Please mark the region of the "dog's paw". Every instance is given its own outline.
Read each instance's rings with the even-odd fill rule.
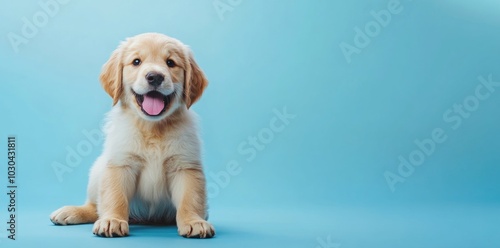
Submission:
[[[129,234],[129,226],[127,222],[128,221],[121,220],[114,218],[101,218],[103,219],[99,219],[94,223],[93,230],[93,234],[103,237],[119,237],[128,236]]]
[[[55,211],[50,215],[50,219],[54,224],[59,225],[64,225],[79,224],[86,223],[87,221],[84,216],[82,216],[81,212],[80,207],[72,206],[64,206]]]
[[[194,220],[178,226],[178,230],[179,234],[180,235],[187,238],[210,238],[214,236],[215,235],[215,231],[213,226],[208,222],[204,220]]]

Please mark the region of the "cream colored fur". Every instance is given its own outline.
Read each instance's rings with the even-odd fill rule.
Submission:
[[[150,223],[177,224],[180,235],[187,237],[212,237],[215,233],[214,228],[206,221],[207,215],[205,180],[202,167],[196,115],[188,108],[198,100],[207,84],[205,76],[194,60],[188,47],[179,41],[161,34],[147,33],[130,38],[122,43],[103,67],[101,82],[104,88],[113,99],[114,106],[108,114],[105,129],[106,138],[101,156],[96,160],[90,171],[86,205],[80,206],[65,206],[53,212],[50,217],[53,223],[62,225],[94,222],[93,234],[108,237],[125,236],[129,234],[129,223]],[[144,77],[151,70],[165,75],[163,83],[155,89],[165,95],[175,94],[173,99],[166,110],[159,116],[148,116],[142,110],[133,93],[144,94],[153,89]],[[168,59],[174,60],[176,67],[170,67],[164,62]],[[138,66],[131,64],[137,57],[142,63]]]

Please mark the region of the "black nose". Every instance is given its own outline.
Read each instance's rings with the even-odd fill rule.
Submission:
[[[160,85],[163,82],[164,78],[163,74],[155,72],[149,72],[148,74],[147,72],[146,78],[149,84],[156,87]]]

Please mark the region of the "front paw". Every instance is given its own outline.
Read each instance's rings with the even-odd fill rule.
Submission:
[[[184,224],[180,224],[178,225],[178,229],[179,235],[180,235],[187,238],[210,238],[214,236],[215,235],[215,231],[213,226],[208,222],[204,220],[193,220],[195,221],[191,221]]]
[[[127,221],[122,220],[114,218],[101,218],[103,219],[98,219],[94,224],[93,230],[93,234],[103,237],[117,237],[128,236],[129,234],[129,226]]]

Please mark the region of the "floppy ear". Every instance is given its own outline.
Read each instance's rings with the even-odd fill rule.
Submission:
[[[194,103],[201,97],[202,93],[208,84],[208,82],[203,72],[199,67],[195,61],[191,51],[189,49],[187,53],[185,76],[184,93],[184,99],[186,104],[188,108]]]
[[[122,54],[120,46],[112,54],[108,61],[103,65],[102,70],[100,76],[100,80],[103,87],[108,94],[112,97],[113,101],[113,107],[118,102],[121,96],[123,91],[122,80],[122,76],[123,66],[121,62],[121,58]]]

